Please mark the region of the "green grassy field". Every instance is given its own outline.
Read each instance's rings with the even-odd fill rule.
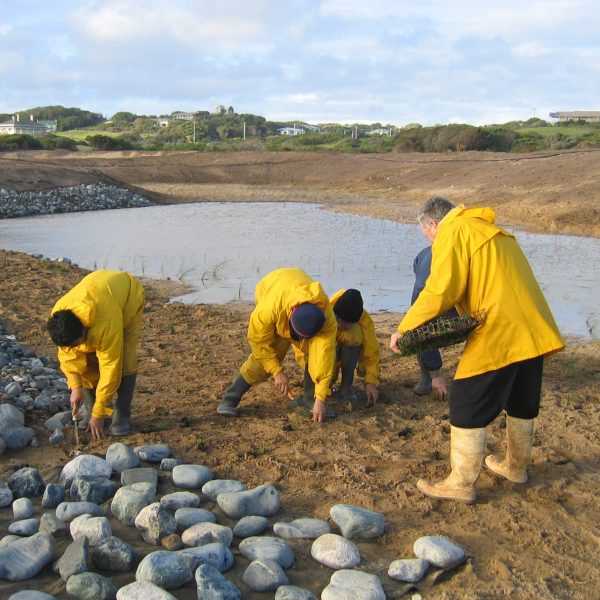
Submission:
[[[591,128],[583,126],[579,127],[559,126],[553,126],[551,127],[537,127],[517,129],[517,131],[521,133],[528,132],[534,132],[546,137],[560,133],[571,137],[583,135],[595,130]]]
[[[63,137],[67,137],[72,139],[76,141],[84,141],[88,136],[97,135],[104,135],[112,137],[119,135],[118,133],[103,131],[105,130],[89,129],[78,129],[58,132],[57,131],[55,135]]]

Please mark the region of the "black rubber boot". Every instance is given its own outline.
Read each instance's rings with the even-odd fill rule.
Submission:
[[[109,433],[114,436],[125,436],[130,433],[131,421],[131,406],[136,383],[137,374],[130,374],[122,377],[120,385],[117,391],[117,397],[115,401],[115,405],[112,416],[112,421],[109,429]]]
[[[239,404],[243,395],[250,389],[251,385],[247,383],[241,375],[238,375],[226,391],[217,409],[217,413],[224,416],[237,417],[238,413],[237,407]]]
[[[296,407],[301,404],[305,408],[312,412],[314,406],[315,396],[315,384],[309,374],[306,367],[304,377],[304,388],[303,395],[294,399],[291,406]],[[326,405],[326,418],[335,418],[337,413],[331,408]]]
[[[414,393],[418,395],[429,395],[432,391],[432,381],[430,373],[423,363],[421,355],[419,355],[418,359],[420,370],[420,380],[413,388]]]
[[[362,346],[350,346],[342,345],[340,349],[341,375],[341,382],[340,391],[343,399],[347,406],[347,410],[354,411],[358,406],[358,397],[353,387],[354,374],[361,354]]]

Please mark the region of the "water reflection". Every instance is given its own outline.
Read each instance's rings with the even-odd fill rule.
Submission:
[[[325,211],[317,205],[292,203],[199,203],[143,208],[55,215],[0,221],[0,247],[48,256],[66,256],[88,269],[101,268],[126,269],[140,276],[178,279],[192,286],[193,291],[177,299],[186,302],[223,303],[234,300],[252,300],[255,283],[272,269],[283,266],[298,266],[323,283],[327,292],[332,293],[341,288],[356,287],[362,291],[366,306],[370,311],[387,310],[401,312],[407,310],[413,283],[412,262],[415,255],[427,243],[418,226]],[[597,314],[597,300],[600,296],[600,268],[597,259],[600,249],[600,239],[518,233],[517,237],[529,259],[563,332],[570,334],[589,336],[586,318]]]

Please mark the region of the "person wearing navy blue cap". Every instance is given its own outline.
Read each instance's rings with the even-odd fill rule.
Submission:
[[[218,414],[226,416],[237,416],[239,404],[243,395],[254,385],[272,377],[277,389],[284,395],[291,396],[288,377],[282,364],[289,347],[293,346],[296,360],[305,373],[304,386],[304,398],[309,397],[314,422],[322,422],[326,416],[325,401],[328,395],[334,368],[336,341],[336,321],[330,302],[320,283],[312,280],[304,271],[296,268],[282,268],[269,273],[257,284],[255,292],[256,304],[250,316],[247,337],[252,352],[240,369],[239,373],[225,393],[217,409]]]

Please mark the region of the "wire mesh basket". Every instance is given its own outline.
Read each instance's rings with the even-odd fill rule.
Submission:
[[[485,320],[485,311],[480,311],[470,315],[435,319],[413,330],[405,332],[396,342],[401,354],[405,356],[419,354],[429,350],[458,344],[466,340],[470,332],[479,326]]]

